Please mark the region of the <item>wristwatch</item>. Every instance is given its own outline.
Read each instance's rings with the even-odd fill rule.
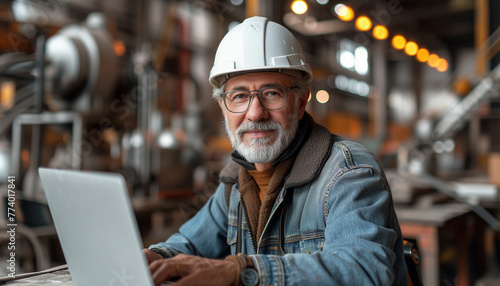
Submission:
[[[253,262],[250,257],[240,254],[237,255],[242,259],[244,266],[243,270],[241,272],[240,277],[241,283],[245,286],[254,286],[258,285],[259,281],[259,276],[258,271],[254,268],[253,267]]]

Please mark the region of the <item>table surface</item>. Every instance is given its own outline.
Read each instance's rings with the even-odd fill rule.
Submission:
[[[12,285],[16,286],[27,285],[53,285],[68,286],[72,286],[73,284],[71,277],[68,270],[61,270],[50,273],[43,274],[17,280],[12,281],[5,284],[10,286]]]
[[[400,223],[418,223],[439,226],[454,218],[472,211],[468,205],[460,203],[448,203],[446,204],[440,204],[423,207],[419,207],[397,206],[395,208],[398,219]]]

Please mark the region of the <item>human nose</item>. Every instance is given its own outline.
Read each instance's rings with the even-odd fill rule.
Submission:
[[[252,95],[249,107],[246,113],[246,117],[251,121],[259,121],[263,119],[267,119],[268,115],[269,115],[268,110],[264,108],[264,107],[261,103],[259,98],[256,94],[252,94]]]

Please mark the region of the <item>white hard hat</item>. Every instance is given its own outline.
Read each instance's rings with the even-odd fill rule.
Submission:
[[[291,32],[281,25],[271,21],[264,17],[253,17],[247,19],[242,23],[238,25],[228,32],[220,43],[215,56],[214,64],[210,72],[209,80],[211,85],[216,88],[220,87],[228,78],[239,74],[262,71],[275,71],[298,77],[303,77],[310,82],[312,78],[312,74],[310,65],[306,63],[302,49],[297,40]]]

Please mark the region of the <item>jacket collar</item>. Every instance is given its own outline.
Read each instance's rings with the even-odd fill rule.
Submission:
[[[312,117],[306,112],[303,119],[300,124],[299,128],[299,132],[297,136],[291,144],[277,162],[285,160],[296,154],[296,159],[288,176],[285,183],[285,188],[294,187],[308,183],[314,180],[318,176],[321,169],[330,155],[333,139],[330,132],[324,127],[316,123]],[[233,160],[228,163],[221,171],[219,177],[221,182],[233,184],[237,182],[238,172],[238,164],[244,166],[244,162],[249,163],[243,160],[243,165],[241,160],[241,156],[235,160],[234,151],[232,155]]]
[[[310,118],[309,122],[311,131],[309,136],[296,156],[294,164],[289,174],[288,179],[286,179],[284,187],[287,188],[296,187],[313,181],[318,177],[320,172],[330,155],[332,146],[334,142],[332,134],[324,127],[316,123],[307,112],[305,116]]]

